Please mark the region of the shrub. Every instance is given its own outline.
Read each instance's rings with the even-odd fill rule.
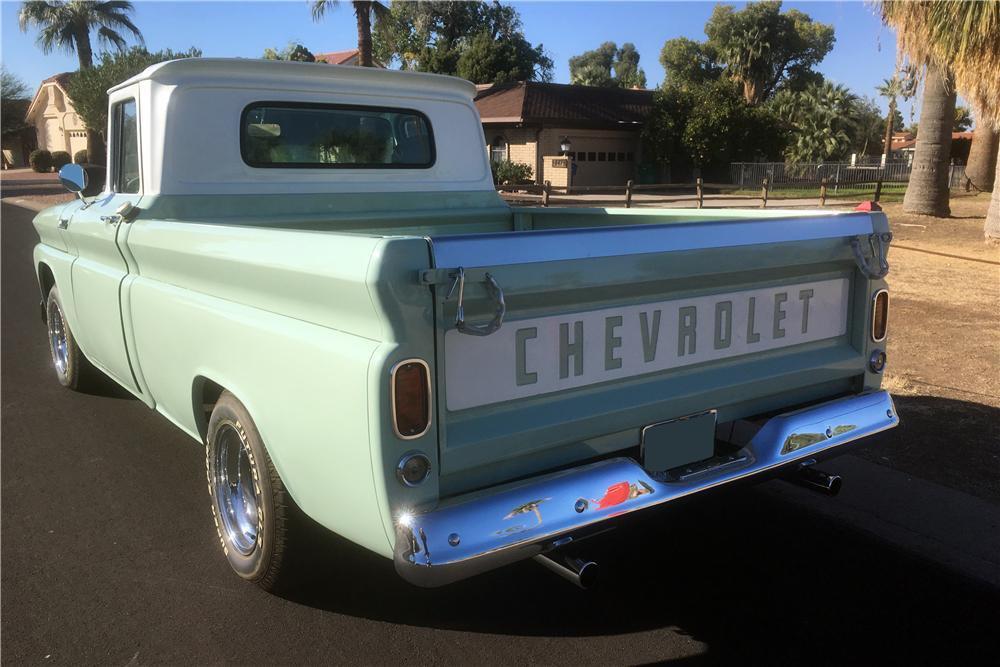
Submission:
[[[36,149],[29,154],[29,164],[34,171],[40,173],[46,173],[51,170],[52,162],[52,156],[50,152],[44,149]]]
[[[72,161],[69,153],[65,151],[56,151],[51,154],[52,169],[57,172],[64,166]]]
[[[75,153],[73,157],[73,162],[77,164],[88,164],[88,154],[86,148]]]
[[[493,174],[494,183],[498,185],[509,185],[531,183],[532,181],[533,171],[530,165],[514,162],[510,160],[505,160],[500,162],[491,162],[491,166]]]

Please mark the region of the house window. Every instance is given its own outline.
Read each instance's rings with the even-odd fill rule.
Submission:
[[[617,154],[617,161],[621,162],[626,161],[626,155],[624,152],[620,152],[618,153]]]
[[[602,162],[607,160],[606,159],[606,153],[604,152],[599,152],[597,158],[597,160]]]
[[[140,181],[136,103],[133,98],[115,105],[112,113],[113,123],[113,133],[112,137],[113,151],[113,184],[115,192],[130,194],[140,192]]]
[[[577,153],[576,154],[576,160],[579,161],[587,161],[587,153],[585,152],[579,152]]]
[[[630,162],[633,161],[634,157],[633,153],[632,152],[628,152],[626,155],[626,160]]]
[[[241,149],[244,162],[256,168],[429,168],[435,161],[434,144],[430,124],[425,115],[415,110],[350,105],[292,102],[257,102],[245,107],[241,122]]]
[[[507,142],[503,136],[496,136],[491,143],[491,149],[490,156],[492,162],[497,163],[502,162],[507,160],[509,154]]]
[[[588,152],[588,161],[597,161],[597,153],[595,152]]]
[[[616,153],[612,152],[607,153],[607,158],[609,162],[613,162],[616,161]]]

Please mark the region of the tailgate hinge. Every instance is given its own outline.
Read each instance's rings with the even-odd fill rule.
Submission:
[[[449,285],[444,301],[451,299],[457,288],[458,296],[455,324],[455,328],[461,333],[478,336],[488,336],[501,328],[506,311],[505,297],[503,291],[490,273],[486,271],[482,276],[482,280],[490,297],[495,305],[494,317],[490,322],[476,325],[466,323],[464,309],[464,294],[466,279],[466,272],[462,266],[455,269],[441,269],[425,270],[420,273],[420,283],[428,285]]]
[[[885,277],[889,271],[887,257],[888,247],[893,237],[891,232],[869,234],[865,236],[857,236],[851,239],[851,245],[857,266],[869,278],[877,279]],[[865,242],[869,246],[871,253],[871,259],[866,257],[864,247]]]

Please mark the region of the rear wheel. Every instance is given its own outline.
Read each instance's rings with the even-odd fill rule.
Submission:
[[[59,295],[58,287],[54,286],[50,289],[46,302],[46,321],[49,346],[57,377],[61,385],[73,390],[83,389],[94,376],[95,371],[78,346],[64,314],[64,310]]]
[[[270,591],[281,588],[288,580],[288,544],[296,509],[273,465],[255,425],[246,408],[230,392],[223,392],[211,413],[206,444],[206,466],[214,520],[223,551],[236,574]]]

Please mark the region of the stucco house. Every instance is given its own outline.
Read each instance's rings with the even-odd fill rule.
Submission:
[[[37,147],[51,151],[66,151],[72,157],[76,152],[87,148],[87,138],[85,125],[74,109],[72,101],[67,93],[67,86],[70,73],[61,73],[45,79],[40,85],[28,108],[25,118],[27,123],[35,129]]]
[[[645,118],[652,108],[654,91],[533,82],[516,83],[480,86],[475,101],[481,117],[487,149],[493,161],[509,160],[530,165],[537,183],[547,181],[544,156],[562,156],[561,146],[568,144],[567,156],[575,163],[572,186],[621,185],[637,176],[637,166],[641,158],[640,133]]]

